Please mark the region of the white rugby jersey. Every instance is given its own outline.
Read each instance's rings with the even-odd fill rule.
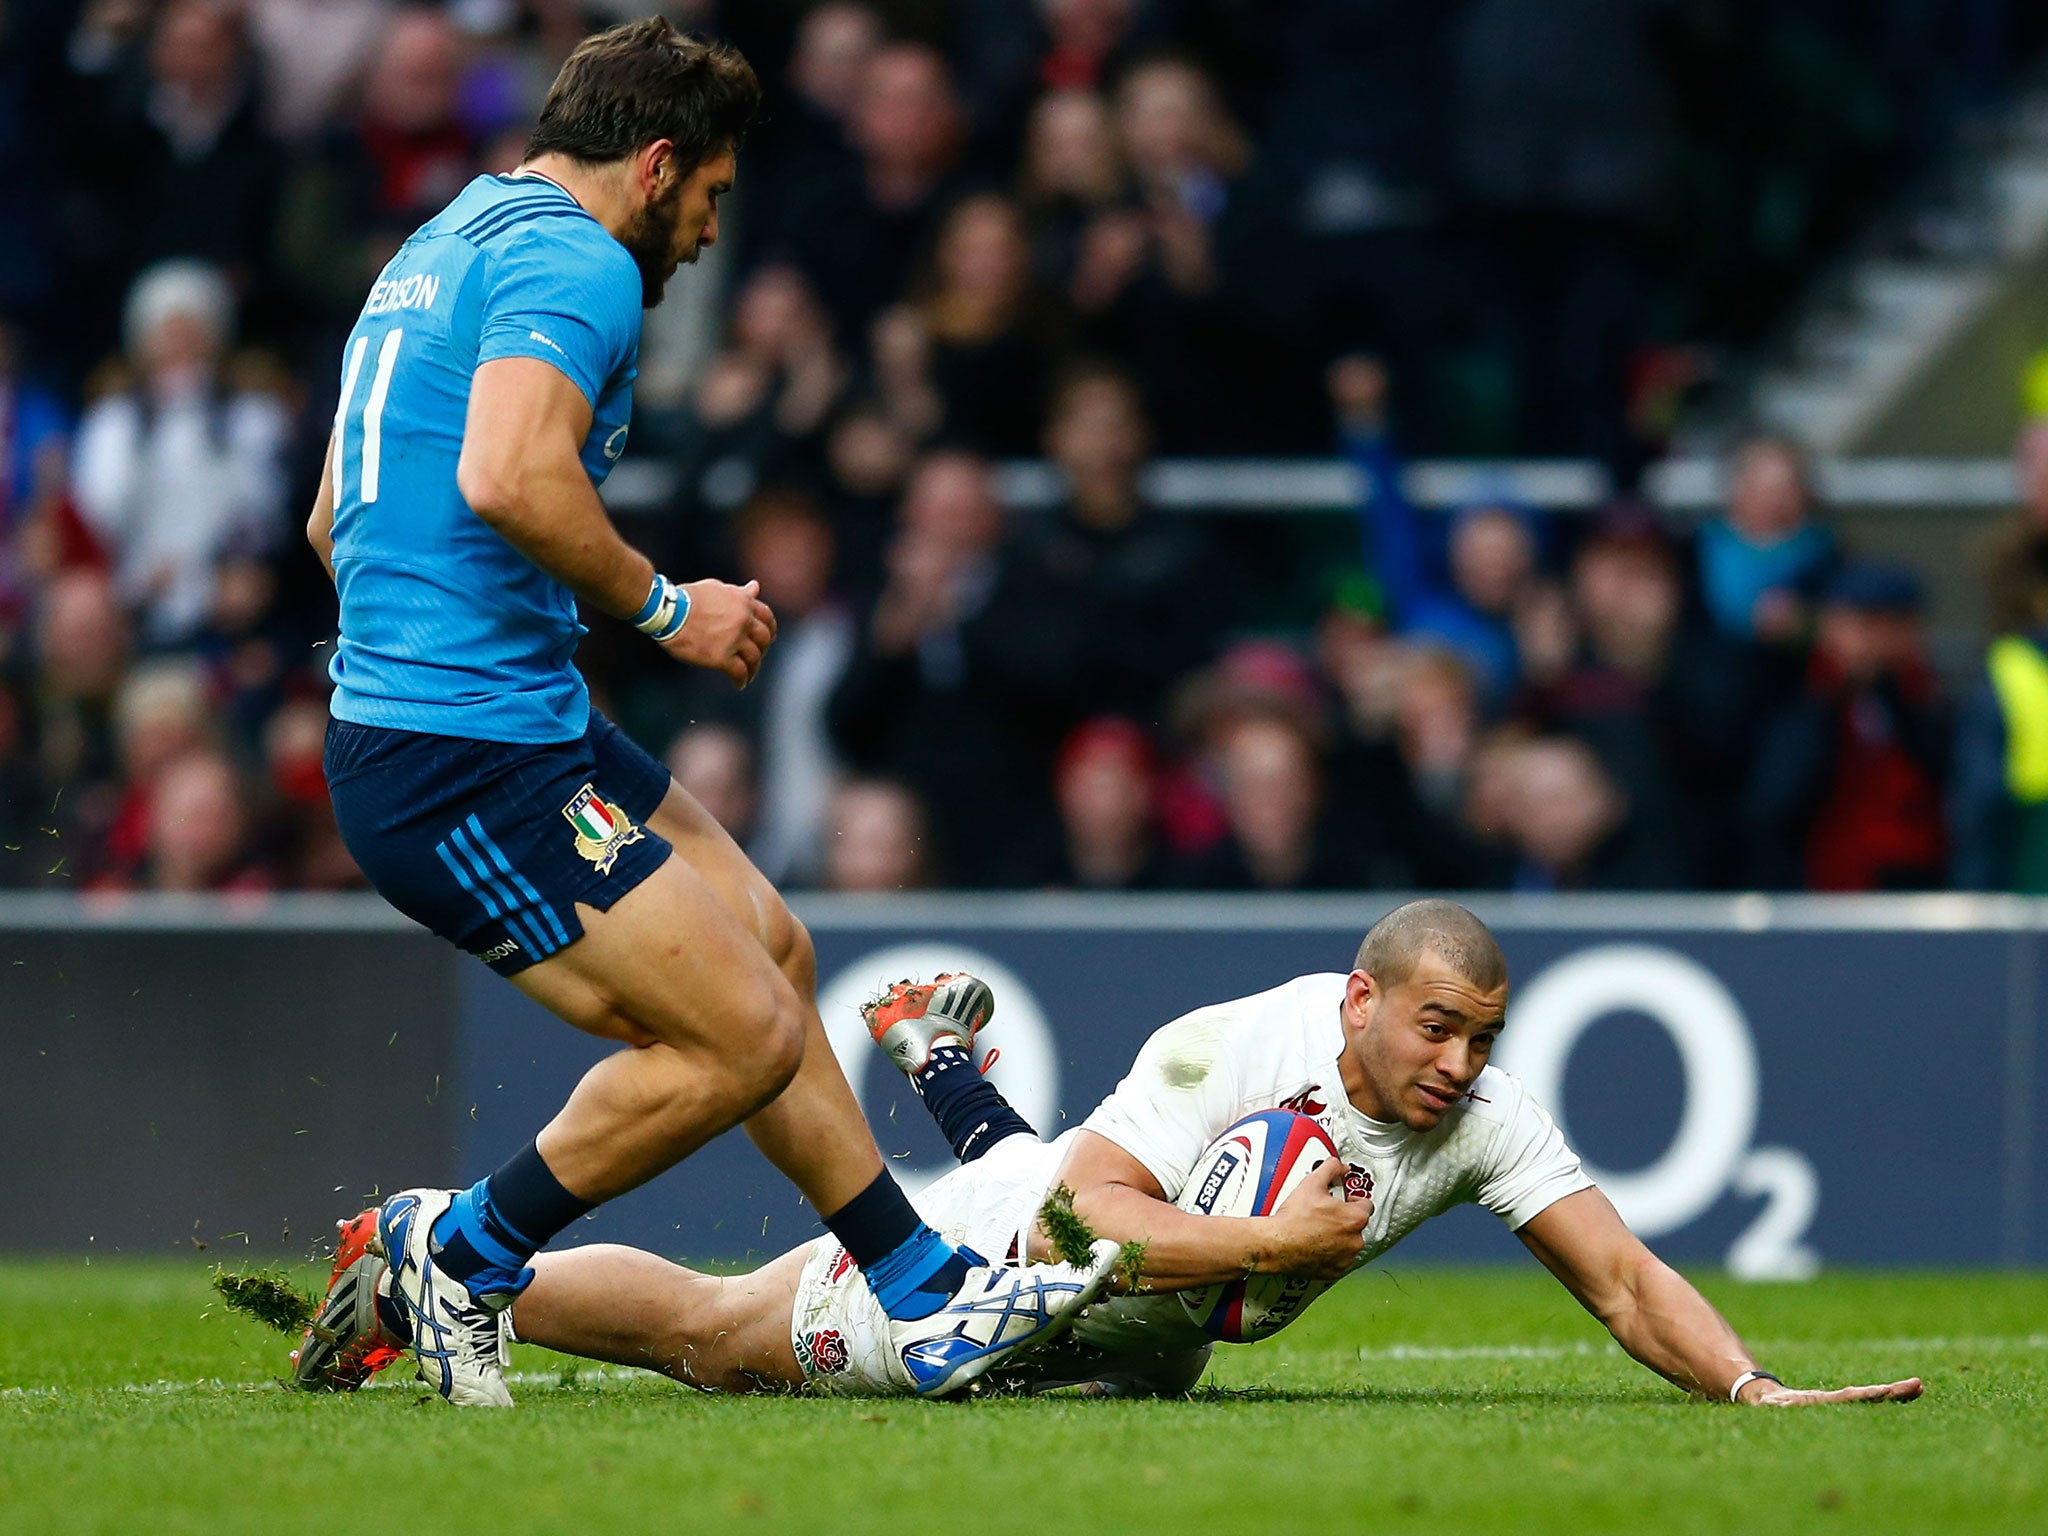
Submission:
[[[1253,1112],[1285,1107],[1310,1116],[1323,1127],[1348,1163],[1369,1176],[1373,1208],[1358,1266],[1373,1261],[1422,1222],[1459,1204],[1477,1202],[1517,1229],[1559,1199],[1592,1185],[1555,1123],[1512,1076],[1489,1065],[1472,1085],[1476,1098],[1457,1103],[1428,1133],[1370,1119],[1349,1104],[1338,1067],[1345,1041],[1340,1014],[1347,974],[1306,975],[1266,992],[1196,1010],[1162,1027],[1145,1043],[1130,1072],[1082,1126],[1121,1146],[1155,1175],[1169,1200],[1176,1199],[1200,1156],[1232,1123]],[[1106,1347],[1159,1341],[1162,1332],[1201,1337],[1174,1296],[1126,1299],[1098,1309],[1075,1330],[1078,1340]],[[1051,1147],[1063,1162],[1066,1136]]]

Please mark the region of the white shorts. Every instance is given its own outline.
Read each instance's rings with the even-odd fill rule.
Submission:
[[[810,1391],[832,1395],[869,1396],[911,1395],[914,1389],[892,1345],[888,1319],[844,1247],[834,1237],[816,1239],[800,1277],[791,1316],[792,1345]],[[946,1173],[912,1200],[924,1220],[955,1246],[965,1245],[993,1263],[1014,1262],[1024,1253],[1032,1224],[1067,1150],[1063,1140],[1048,1144],[1020,1134],[997,1144],[977,1160]],[[1209,1343],[1193,1325],[1171,1326],[1186,1316],[1173,1297],[1126,1299],[1095,1311],[1118,1314],[1097,1345],[1089,1338],[1096,1330],[1083,1323],[1070,1343],[1035,1361],[1028,1384],[1037,1391],[1071,1383],[1100,1381],[1123,1396],[1184,1392],[1194,1384],[1207,1360]],[[1150,1314],[1154,1327],[1141,1329],[1142,1343],[1130,1337],[1133,1309]]]

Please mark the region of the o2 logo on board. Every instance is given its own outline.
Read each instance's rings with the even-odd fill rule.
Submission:
[[[1730,1273],[1749,1280],[1803,1280],[1818,1272],[1819,1255],[1802,1241],[1819,1201],[1819,1179],[1806,1155],[1789,1148],[1752,1146],[1760,1100],[1757,1054],[1748,1024],[1735,998],[1707,968],[1676,950],[1651,945],[1615,944],[1586,949],[1555,962],[1519,991],[1497,1054],[1498,1065],[1518,1076],[1571,1140],[1562,1110],[1564,1078],[1573,1050],[1591,1024],[1617,1011],[1640,1012],[1658,1023],[1676,1047],[1683,1069],[1684,1105],[1674,1137],[1662,1155],[1642,1169],[1615,1173],[1584,1164],[1632,1229],[1647,1240],[1679,1230],[1705,1213],[1729,1188],[1741,1195],[1767,1197],[1762,1212],[1729,1248],[1725,1261]]]

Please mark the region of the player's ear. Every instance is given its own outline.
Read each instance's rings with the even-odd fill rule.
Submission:
[[[636,158],[636,170],[644,192],[651,199],[662,195],[681,174],[676,159],[673,141],[663,138],[649,142]]]
[[[1362,970],[1354,970],[1347,979],[1345,998],[1347,1012],[1355,1023],[1362,1025],[1367,1019],[1369,1006],[1378,993],[1377,985],[1369,974]]]

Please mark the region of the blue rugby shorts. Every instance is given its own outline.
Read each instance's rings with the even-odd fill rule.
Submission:
[[[376,890],[397,909],[508,977],[555,953],[582,936],[577,902],[604,912],[666,861],[671,845],[645,824],[669,789],[669,773],[594,708],[583,737],[563,743],[502,743],[395,730],[330,719],[325,749],[325,768],[337,822],[347,848]]]

